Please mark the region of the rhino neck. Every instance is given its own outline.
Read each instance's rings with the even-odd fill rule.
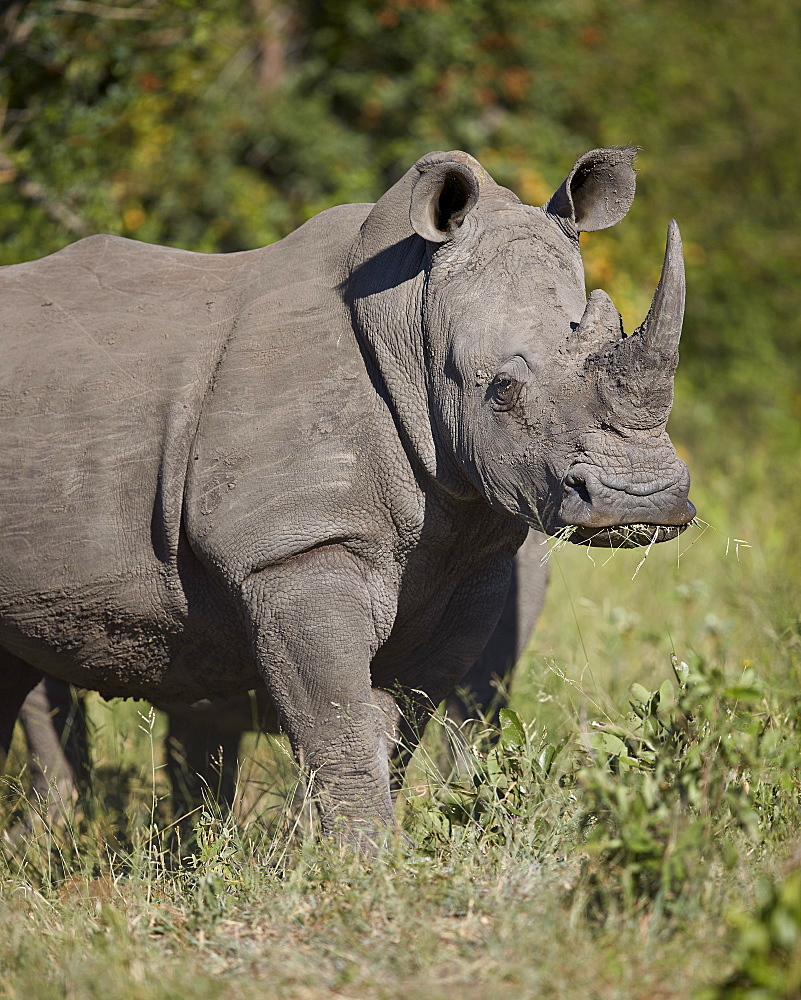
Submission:
[[[428,381],[422,327],[422,301],[428,250],[424,241],[414,233],[409,222],[409,202],[416,171],[410,170],[373,208],[352,245],[345,279],[340,287],[350,311],[357,336],[380,384],[380,389],[392,413],[407,452],[430,476],[437,478],[438,460],[429,403]]]
[[[432,408],[431,348],[425,330],[424,305],[431,253],[436,248],[414,232],[409,218],[412,190],[420,172],[415,165],[372,208],[351,248],[346,274],[341,289],[352,316],[354,328],[375,371],[407,452],[438,486],[456,500],[476,500],[478,493],[437,431],[438,419]],[[489,191],[497,189],[495,183],[471,157],[461,153],[447,156],[466,159],[481,172],[480,184]]]

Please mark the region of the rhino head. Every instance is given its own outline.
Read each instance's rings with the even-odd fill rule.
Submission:
[[[558,191],[541,208],[524,205],[512,192],[496,184],[473,158],[463,153],[433,153],[424,158],[378,203],[362,229],[362,260],[381,258],[369,250],[376,231],[406,201],[409,222],[380,242],[409,261],[422,254],[403,287],[402,314],[413,326],[403,363],[388,361],[387,344],[401,335],[386,328],[372,339],[372,349],[396,403],[400,422],[417,448],[436,476],[454,492],[479,492],[493,506],[551,534],[564,529],[571,540],[594,545],[630,546],[675,538],[696,515],[688,498],[689,474],[666,434],[686,294],[679,227],[670,222],[662,275],[646,319],[629,337],[624,333],[620,316],[608,295],[598,289],[587,298],[578,235],[615,225],[627,213],[635,194],[634,149],[600,149],[581,156]],[[408,405],[415,393],[427,411],[431,441]],[[377,313],[366,304],[376,295],[361,293],[359,299],[375,329]]]

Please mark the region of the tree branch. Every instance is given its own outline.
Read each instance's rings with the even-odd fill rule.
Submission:
[[[154,15],[154,11],[138,7],[125,8],[121,7],[111,7],[100,3],[90,2],[90,0],[59,0],[53,7],[57,10],[74,13],[86,14],[113,20],[150,20]]]

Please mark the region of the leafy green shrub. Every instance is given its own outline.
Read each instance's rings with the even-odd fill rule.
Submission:
[[[674,677],[652,692],[638,683],[631,686],[628,712],[580,727],[556,743],[510,710],[502,710],[500,732],[483,731],[484,740],[459,748],[461,772],[447,780],[431,766],[424,789],[407,797],[405,827],[418,847],[433,854],[457,850],[469,844],[488,855],[493,849],[541,858],[565,847],[577,846],[583,861],[571,891],[572,907],[593,919],[642,911],[672,912],[721,884],[708,876],[736,866],[745,848],[791,836],[801,816],[800,752],[796,714],[777,709],[749,666],[735,684],[718,668],[695,656],[692,666],[673,658]]]
[[[408,796],[406,803],[405,828],[422,849],[435,853],[463,842],[465,838],[473,839],[482,850],[500,846],[541,850],[552,841],[558,827],[557,818],[568,809],[568,793],[564,788],[571,783],[561,766],[568,738],[552,744],[546,733],[524,723],[516,712],[504,708],[500,713],[500,731],[494,734],[489,728],[473,743],[460,745],[458,749],[464,773],[447,780],[432,767],[426,794]],[[434,720],[435,729],[448,724]],[[445,734],[454,740],[454,733],[445,728]]]
[[[580,826],[586,837],[587,858],[577,891],[577,904],[595,916],[650,907],[661,912],[704,890],[705,876],[712,864],[732,867],[739,857],[738,845],[745,841],[755,842],[780,826],[792,825],[798,819],[799,781],[789,766],[798,761],[798,737],[791,719],[775,717],[753,671],[747,668],[737,685],[729,683],[720,671],[698,659],[692,667],[673,658],[675,682],[667,680],[653,693],[638,684],[632,685],[629,715],[625,719],[594,725],[584,735],[587,764],[576,773],[583,800]]]

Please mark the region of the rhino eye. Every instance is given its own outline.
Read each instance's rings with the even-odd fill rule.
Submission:
[[[495,408],[501,411],[507,411],[513,408],[519,399],[523,383],[507,372],[501,372],[495,376],[491,384],[489,394],[494,402]]]

